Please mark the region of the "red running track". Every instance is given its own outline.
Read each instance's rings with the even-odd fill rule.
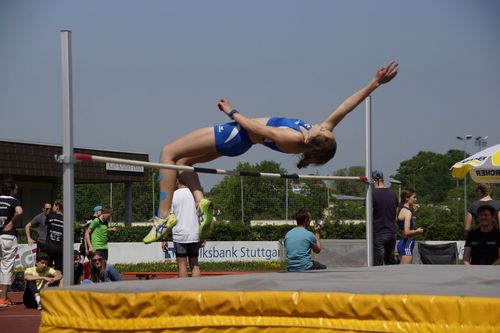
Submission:
[[[16,306],[0,308],[0,332],[23,333],[38,333],[41,319],[41,311],[33,309],[28,309],[22,304],[23,292],[9,292],[8,296],[11,301],[15,303]],[[135,280],[135,277],[125,277],[125,280]]]

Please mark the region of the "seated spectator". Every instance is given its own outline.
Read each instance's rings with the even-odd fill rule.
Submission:
[[[83,264],[83,280],[87,280],[90,279],[91,273],[91,266],[90,261],[93,254],[94,253],[90,253],[86,256],[87,260],[88,261],[84,261]]]
[[[493,226],[493,222],[496,210],[493,206],[485,205],[478,208],[478,216],[479,228],[471,230],[468,234],[466,239],[463,258],[465,265],[500,265],[500,230]]]
[[[78,250],[74,250],[74,279],[73,284],[76,285],[80,284],[83,279],[83,274],[84,270],[83,269],[83,265],[81,262],[80,252]]]
[[[90,260],[90,267],[91,271],[90,275],[90,279],[85,279],[82,284],[96,283],[116,281],[121,281],[122,279],[121,275],[116,271],[112,265],[107,264],[106,260],[103,253],[96,251],[91,255]]]
[[[316,261],[313,261],[311,257],[311,250],[315,253],[320,253],[321,249],[320,236],[322,225],[316,224],[314,228],[314,234],[307,230],[311,222],[312,218],[310,211],[308,209],[302,208],[297,212],[296,216],[297,226],[288,232],[285,236],[284,243],[287,253],[287,270],[290,271],[317,270],[322,269],[326,269],[326,266]]]
[[[40,291],[47,286],[59,281],[60,286],[62,282],[62,273],[48,266],[50,258],[46,253],[40,252],[37,256],[35,266],[27,268],[24,273],[24,278],[27,283],[25,289],[23,297],[23,302],[26,307],[40,310],[42,309],[40,297]]]

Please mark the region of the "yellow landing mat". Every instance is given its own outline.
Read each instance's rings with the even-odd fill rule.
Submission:
[[[124,282],[103,284],[91,286],[77,286],[65,289],[51,288],[42,293],[43,310],[40,332],[190,332],[273,332],[475,332],[500,332],[500,302],[498,287],[500,270],[476,270],[444,266],[440,268],[421,265],[408,268],[387,268],[383,270],[370,268],[335,270],[312,274],[289,273],[256,274],[245,276],[236,276]],[[436,289],[436,296],[418,292],[419,285],[421,289],[427,291]],[[461,280],[471,278],[476,275],[475,281]],[[391,283],[389,276],[400,283]],[[460,282],[465,292],[460,292]],[[365,293],[371,288],[374,293]]]

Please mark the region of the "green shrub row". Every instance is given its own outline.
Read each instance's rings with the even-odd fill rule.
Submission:
[[[212,232],[207,239],[213,241],[277,241],[284,238],[285,234],[295,226],[289,225],[284,225],[274,226],[270,225],[262,226],[250,226],[245,224],[233,222],[234,223],[219,223],[215,224]],[[445,223],[427,223],[424,221],[419,221],[419,226],[424,228],[425,232],[416,239],[421,240],[463,240],[463,225],[457,222]],[[347,224],[335,222],[331,223],[326,222],[321,234],[321,239],[365,239],[366,232],[364,223],[354,224]],[[150,228],[149,226],[134,226],[132,227],[119,227],[117,231],[109,233],[109,242],[142,242],[144,235],[146,235]],[[80,226],[76,226],[74,230],[74,241],[79,243],[81,232]],[[19,229],[19,233],[21,237],[20,242],[26,244],[26,238],[23,230]]]
[[[200,262],[199,265],[201,271],[214,271],[218,272],[239,271],[263,271],[286,270],[286,264],[281,261],[253,261],[251,262]],[[127,264],[116,264],[112,265],[117,269],[118,272],[177,272],[178,270],[176,263],[150,262],[149,263]]]

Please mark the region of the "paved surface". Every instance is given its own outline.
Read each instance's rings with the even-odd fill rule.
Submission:
[[[41,311],[26,308],[23,304],[22,301],[23,292],[9,292],[8,296],[16,305],[12,307],[0,308],[0,332],[19,333],[38,333],[41,319]],[[135,280],[135,277],[126,277],[125,280]]]
[[[9,293],[9,297],[16,305],[12,307],[0,308],[0,327],[2,332],[29,333],[37,333],[40,323],[41,311],[26,308],[22,303],[22,292]]]

